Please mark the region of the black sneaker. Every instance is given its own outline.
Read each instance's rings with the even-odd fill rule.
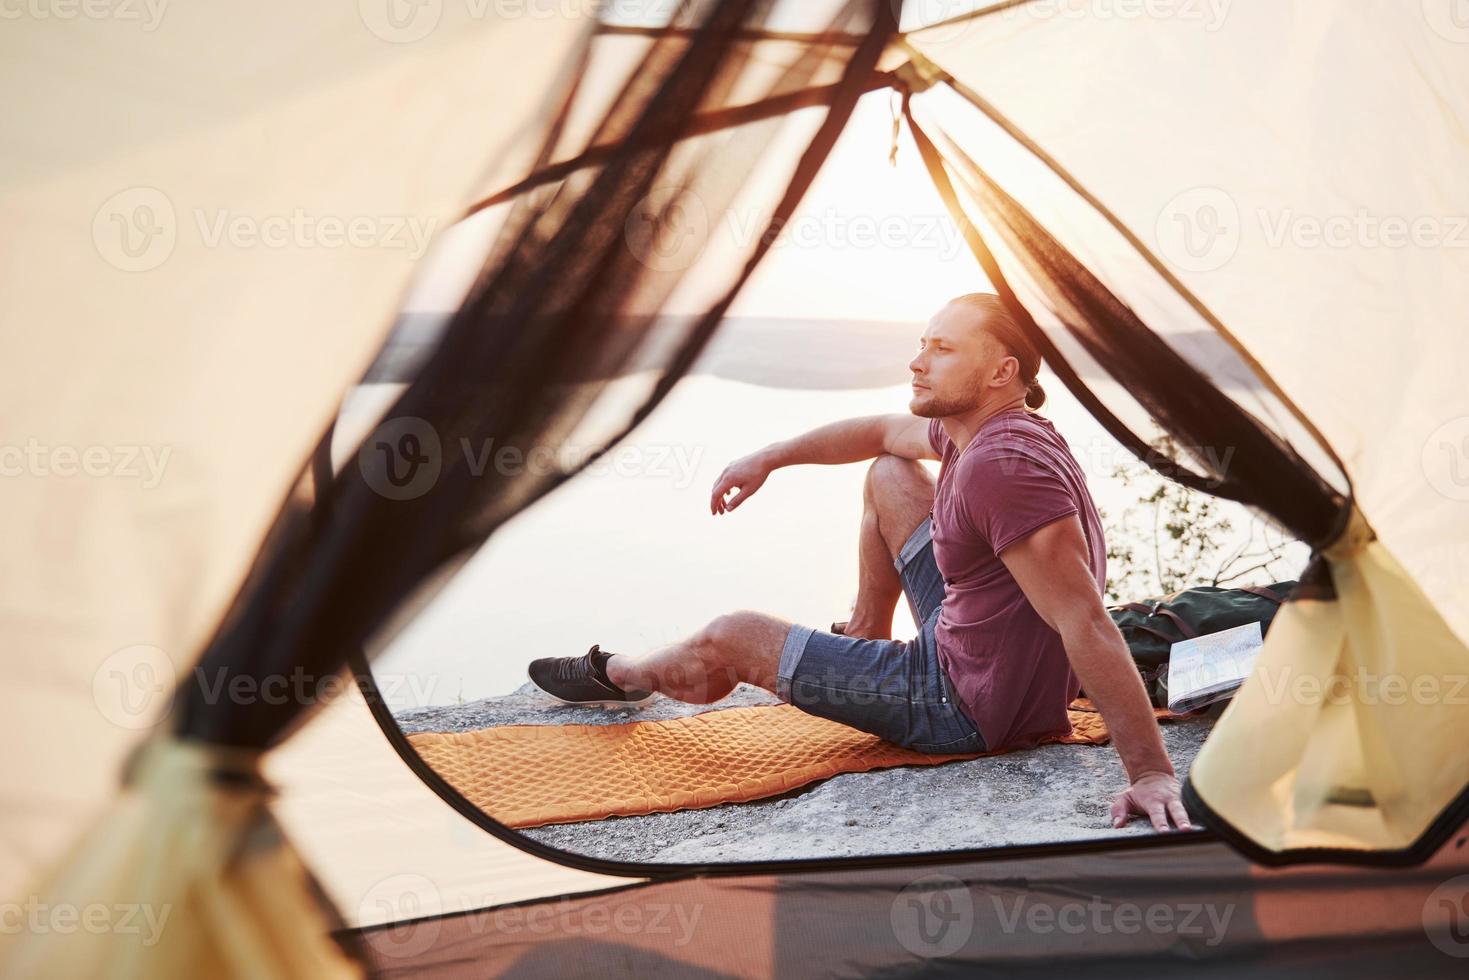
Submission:
[[[585,655],[578,657],[558,657],[537,659],[528,666],[528,677],[538,689],[561,702],[570,705],[634,706],[643,704],[652,698],[652,693],[647,691],[625,691],[611,682],[605,671],[605,663],[613,655],[600,650],[599,645],[593,645]]]

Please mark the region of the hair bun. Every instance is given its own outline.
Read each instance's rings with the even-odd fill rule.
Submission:
[[[1039,409],[1044,404],[1046,397],[1044,390],[1037,379],[1032,379],[1027,385],[1025,400],[1026,407],[1032,409]]]

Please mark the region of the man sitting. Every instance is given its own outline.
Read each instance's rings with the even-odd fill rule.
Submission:
[[[720,616],[688,639],[640,658],[593,648],[583,656],[534,660],[529,677],[543,691],[570,704],[636,704],[658,692],[691,704],[718,701],[742,681],[766,688],[797,707],[924,753],[967,753],[1028,746],[1070,730],[1067,707],[1082,686],[1105,718],[1131,783],[1112,803],[1114,827],[1138,813],[1160,831],[1189,826],[1174,773],[1138,672],[1101,599],[1107,564],[1103,530],[1083,474],[1066,442],[1038,410],[1045,397],[1036,377],[1042,358],[996,296],[973,293],[948,302],[930,321],[909,368],[913,375],[910,415],[876,416],[833,423],[737,460],[721,474],[712,491],[711,513],[729,514],[757,491],[775,468],[800,464],[841,464],[873,459],[865,484],[859,551],[859,592],[851,620],[827,632],[748,610]],[[906,643],[892,639],[892,619],[899,593],[905,594],[920,634]],[[942,460],[936,482],[918,459]]]

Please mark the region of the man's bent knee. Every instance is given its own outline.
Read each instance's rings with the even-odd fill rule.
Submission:
[[[927,470],[918,460],[885,453],[874,458],[867,471],[866,484],[868,488],[873,489],[880,485],[885,487],[897,484],[906,487],[922,487],[932,483]]]
[[[893,557],[932,510],[934,496],[934,482],[928,470],[918,461],[887,454],[876,458],[869,469],[864,491],[869,508],[877,515],[879,532]]]
[[[736,653],[753,648],[767,647],[777,633],[781,640],[791,624],[772,616],[754,611],[742,610],[720,615],[704,626],[699,635],[702,644],[727,653]]]
[[[736,646],[741,630],[740,625],[741,613],[729,613],[718,616],[703,627],[699,634],[700,645],[718,651],[729,651]]]

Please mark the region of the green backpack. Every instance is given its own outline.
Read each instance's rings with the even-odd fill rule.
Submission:
[[[1167,707],[1168,664],[1172,643],[1259,621],[1262,635],[1266,633],[1278,609],[1297,583],[1293,580],[1274,583],[1267,587],[1224,588],[1203,586],[1186,589],[1164,596],[1109,607],[1108,612],[1121,631],[1155,707]]]

